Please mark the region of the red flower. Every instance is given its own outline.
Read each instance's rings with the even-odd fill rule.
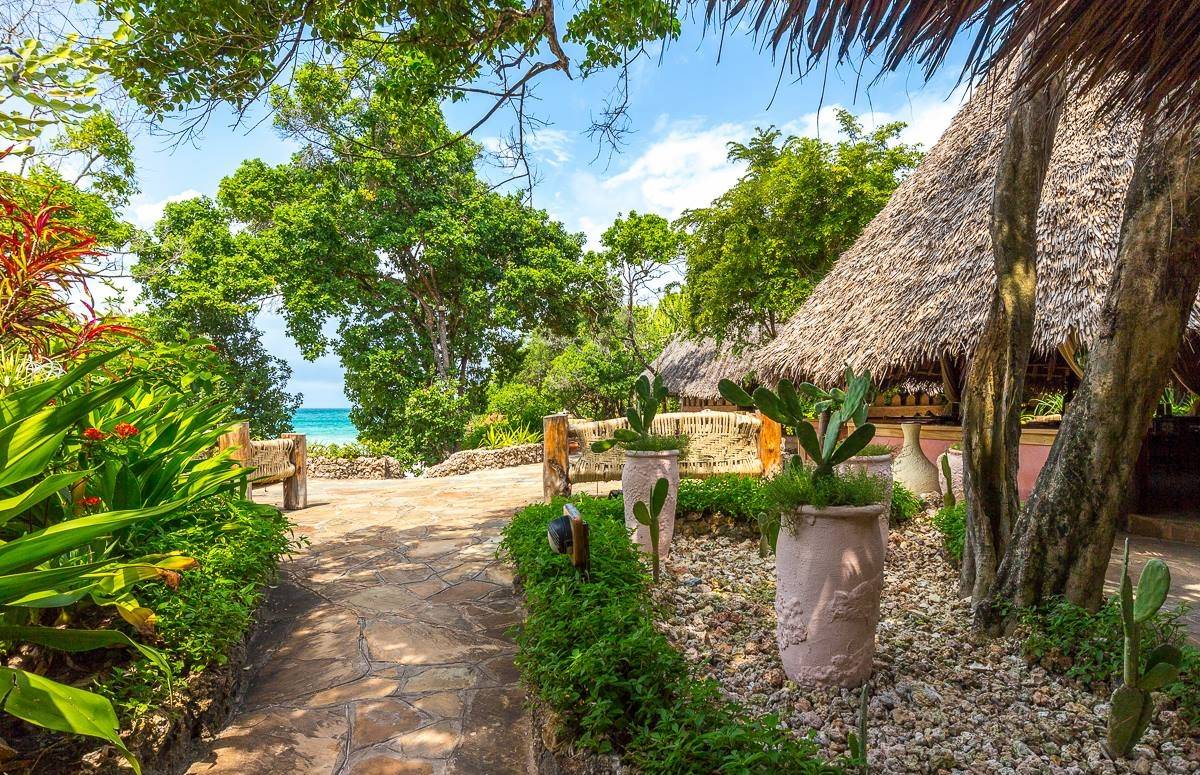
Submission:
[[[215,353],[219,351],[217,346],[212,344],[207,345],[207,347],[210,351]]]
[[[138,434],[140,429],[129,423],[123,422],[117,424],[114,428],[114,433],[123,439],[127,439]]]
[[[99,505],[103,500],[97,496],[88,496],[83,498],[82,498],[80,502],[83,507],[90,508]]]
[[[99,429],[94,427],[88,427],[83,433],[83,438],[89,441],[102,441],[105,437],[105,433]]]

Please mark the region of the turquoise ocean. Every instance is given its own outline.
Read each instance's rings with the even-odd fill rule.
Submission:
[[[309,443],[320,443],[324,444],[335,443],[342,444],[356,441],[358,431],[350,421],[348,408],[302,408],[297,410],[293,418],[293,425],[296,433],[305,434]]]

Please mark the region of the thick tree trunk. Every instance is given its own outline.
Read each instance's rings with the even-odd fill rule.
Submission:
[[[991,215],[991,232],[996,278],[991,310],[969,368],[962,403],[965,502],[967,506],[967,531],[962,568],[961,590],[977,601],[989,597],[996,571],[1003,556],[1019,507],[1016,483],[1020,430],[1020,413],[1033,334],[1036,289],[1037,213],[1061,110],[1060,84],[1056,81],[1037,94],[1026,98],[1018,91],[1014,98],[999,159]]]
[[[1163,137],[1161,133],[1145,133],[1142,139],[1127,199],[1119,250],[1098,334],[1089,349],[1084,374],[1035,489],[1015,525],[1012,545],[997,574],[996,595],[1020,606],[1034,605],[1056,594],[1093,609],[1099,604],[1117,523],[1144,435],[1175,361],[1200,282],[1200,173],[1191,136]]]

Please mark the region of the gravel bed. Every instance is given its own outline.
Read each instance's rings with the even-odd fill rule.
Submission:
[[[968,604],[957,596],[957,571],[941,556],[940,537],[924,514],[890,537],[870,703],[869,758],[874,772],[1059,773],[1200,773],[1200,740],[1189,737],[1172,711],[1162,711],[1143,739],[1132,761],[1113,762],[1101,750],[1108,709],[1107,698],[1023,660],[1018,637],[990,638],[970,629]],[[662,630],[702,675],[712,676],[728,696],[758,712],[776,714],[798,734],[811,734],[834,755],[846,749],[846,733],[857,726],[859,690],[803,690],[785,678],[775,641],[774,558],[759,558],[756,541],[700,536],[675,538],[662,582],[654,593],[663,610]]]

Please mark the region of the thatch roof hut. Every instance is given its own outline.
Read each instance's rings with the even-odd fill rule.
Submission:
[[[695,406],[721,405],[725,403],[719,393],[718,384],[724,378],[742,379],[752,371],[751,353],[749,349],[738,350],[730,344],[720,345],[712,338],[698,339],[680,335],[670,341],[652,365],[653,371],[661,376],[670,395],[680,398],[686,407]]]
[[[993,185],[1010,100],[1011,80],[1001,78],[979,87],[926,157],[820,283],[804,306],[756,356],[754,365],[765,380],[785,378],[831,383],[838,381],[845,364],[870,369],[878,381],[941,380],[944,374],[958,375],[979,340],[988,312],[995,283],[989,227]],[[1038,287],[1033,362],[1071,365],[1076,347],[1094,337],[1117,248],[1124,201],[1141,128],[1136,120],[1097,121],[1094,117],[1098,96],[1075,96],[1065,110],[1059,127],[1039,213]]]

